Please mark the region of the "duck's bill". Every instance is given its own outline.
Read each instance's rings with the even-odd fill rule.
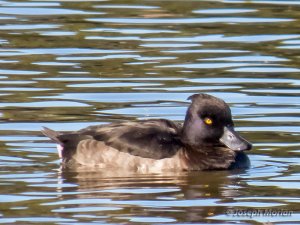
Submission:
[[[234,131],[233,127],[224,127],[224,131],[223,135],[220,139],[221,144],[222,143],[229,148],[235,151],[244,151],[249,150],[252,148],[252,144],[250,143],[239,135],[236,131]]]

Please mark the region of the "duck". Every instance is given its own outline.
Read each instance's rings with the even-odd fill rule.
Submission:
[[[244,152],[252,148],[252,144],[235,131],[230,108],[223,100],[208,94],[201,93],[192,95],[188,98],[191,102],[187,110],[183,124],[166,119],[153,119],[105,124],[99,125],[94,125],[72,132],[58,132],[43,126],[42,133],[56,143],[59,157],[64,167],[69,167],[80,166],[97,168],[107,170],[119,169],[140,172],[186,171],[205,170],[226,170],[234,168],[245,168],[249,167],[249,162],[248,158]]]

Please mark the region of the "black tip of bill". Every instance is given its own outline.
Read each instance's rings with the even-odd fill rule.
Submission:
[[[233,127],[226,127],[228,126],[224,127],[224,131],[223,135],[220,139],[221,144],[222,143],[229,148],[235,151],[246,151],[251,149],[252,148],[252,144],[239,135],[236,131],[234,131]]]

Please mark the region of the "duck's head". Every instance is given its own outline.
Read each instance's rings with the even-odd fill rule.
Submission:
[[[187,99],[192,101],[192,102],[187,111],[185,121],[183,127],[183,141],[187,144],[193,147],[197,147],[208,146],[224,145],[228,148],[234,151],[239,151],[250,150],[252,146],[249,142],[240,136],[234,129],[234,124],[232,120],[231,110],[227,104],[222,100],[213,96],[206,94],[194,94]]]

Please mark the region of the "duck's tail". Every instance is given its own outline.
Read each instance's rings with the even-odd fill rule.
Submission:
[[[50,129],[46,127],[43,127],[42,131],[41,129],[42,134],[43,134],[48,137],[53,141],[57,143],[58,144],[62,145],[63,144],[59,138],[58,138],[61,134],[58,132]]]
[[[62,141],[58,138],[61,134],[60,133],[50,129],[46,127],[43,127],[43,131],[42,129],[41,131],[44,135],[48,137],[53,141],[57,143],[57,149],[59,157],[60,158],[62,158],[62,153],[64,149]]]

